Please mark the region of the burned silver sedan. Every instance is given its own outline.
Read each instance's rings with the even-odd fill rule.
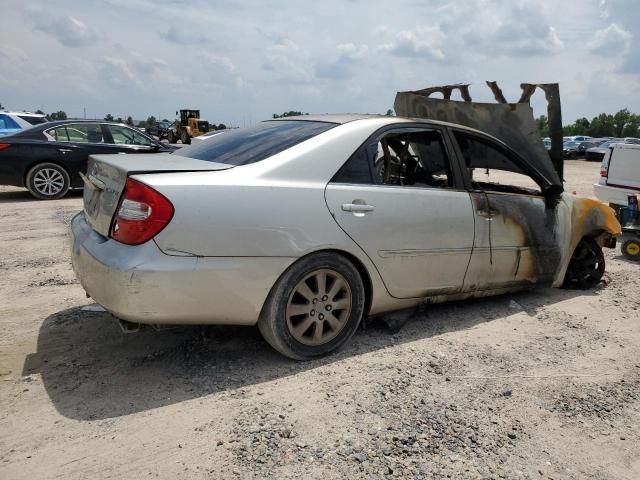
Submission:
[[[516,150],[500,139],[474,129],[440,121],[381,116],[331,115],[298,117],[263,122],[250,128],[228,131],[173,154],[92,156],[85,179],[84,210],[72,220],[74,271],[88,294],[119,318],[142,324],[257,324],[267,342],[284,355],[296,359],[307,359],[327,354],[346,344],[364,317],[433,302],[497,294],[535,286],[594,285],[605,271],[601,246],[612,246],[620,229],[611,209],[598,202],[563,194],[561,182],[549,159]]]

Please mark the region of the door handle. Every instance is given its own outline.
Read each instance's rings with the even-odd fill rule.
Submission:
[[[369,212],[374,210],[374,206],[362,203],[347,203],[341,205],[342,210],[348,212],[360,213],[364,213]]]
[[[74,151],[71,149],[60,148],[59,151],[60,152],[64,154]]]
[[[498,213],[499,215],[499,211],[492,209],[488,209],[486,210],[479,210],[477,211],[477,215],[483,217],[488,220],[492,220]]]

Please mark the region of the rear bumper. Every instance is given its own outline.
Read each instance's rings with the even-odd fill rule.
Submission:
[[[93,230],[86,221],[83,212],[72,219],[72,264],[75,273],[85,291],[96,301],[117,317],[133,322],[153,324],[221,324],[252,325],[257,322],[260,311],[271,288],[279,276],[296,259],[290,258],[272,258],[171,256],[162,253],[153,241],[137,246],[128,246],[103,237]]]
[[[624,206],[628,205],[628,196],[639,193],[633,190],[605,185],[597,183],[594,186],[594,195],[601,201],[608,204],[614,204]]]

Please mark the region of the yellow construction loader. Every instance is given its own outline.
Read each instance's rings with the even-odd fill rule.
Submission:
[[[191,138],[207,133],[210,129],[209,122],[200,118],[200,110],[190,109],[182,109],[176,112],[177,117],[179,114],[179,119],[175,120],[167,132],[167,138],[170,143],[175,143],[179,140],[184,144],[188,144],[191,142]]]

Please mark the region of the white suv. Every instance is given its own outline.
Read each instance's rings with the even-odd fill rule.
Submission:
[[[618,143],[610,146],[604,157],[602,163],[599,182],[594,185],[594,192],[596,197],[602,201],[613,206],[627,206],[629,196],[640,194],[640,144]]]
[[[46,123],[47,121],[45,115],[28,112],[16,112],[0,111],[0,137],[13,134],[37,124]]]

